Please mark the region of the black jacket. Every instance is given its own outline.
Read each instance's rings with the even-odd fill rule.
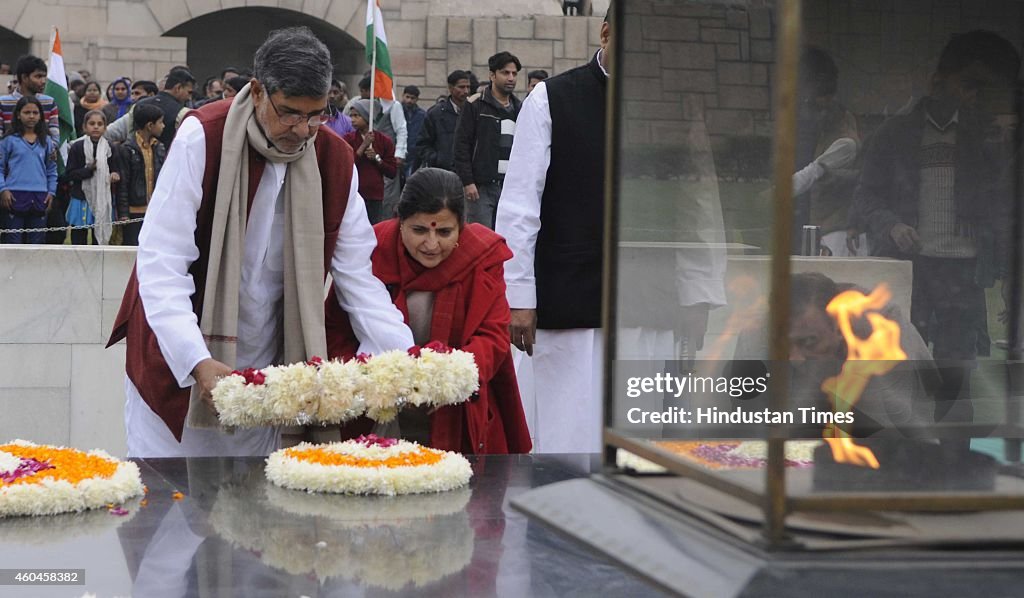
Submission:
[[[82,188],[82,181],[91,178],[94,174],[94,170],[86,166],[85,149],[85,139],[80,139],[71,145],[68,152],[68,159],[62,180],[70,185],[69,196],[80,199],[86,199]],[[108,159],[108,167],[111,174],[116,173],[123,177],[123,169],[118,148],[111,145],[111,155]],[[118,183],[119,188],[124,183]]]
[[[918,222],[921,141],[926,123],[926,100],[922,100],[911,113],[893,117],[881,125],[865,146],[864,161],[851,210],[851,224],[865,228],[872,240],[875,255],[905,259],[913,257],[899,251],[889,234],[894,224],[901,223],[917,228]],[[1015,174],[1012,170],[1012,160],[1000,155],[999,146],[986,142],[986,124],[972,112],[960,111],[955,153],[955,208],[957,221],[971,225],[978,250],[976,264],[975,283],[982,287],[988,287],[1007,273],[1012,220],[1012,185]]]
[[[416,145],[417,159],[417,168],[428,167],[436,167],[451,171],[455,171],[453,149],[456,128],[459,116],[453,107],[450,96],[446,100],[431,107],[428,111]]]
[[[122,166],[123,170],[121,183],[118,192],[118,214],[122,216],[130,215],[130,207],[144,207],[148,205],[146,190],[145,165],[142,152],[133,134],[127,141],[120,146]],[[154,179],[158,176],[166,156],[166,150],[164,145],[159,142],[153,146],[154,162]]]
[[[505,176],[498,171],[498,160],[507,160],[511,149],[512,134],[503,135],[501,129],[501,121],[506,120],[516,121],[522,102],[514,95],[510,95],[511,110],[507,110],[491,95],[491,88],[487,87],[482,93],[467,100],[460,113],[455,133],[454,152],[455,171],[461,179],[464,185],[475,184],[487,184],[501,181]]]

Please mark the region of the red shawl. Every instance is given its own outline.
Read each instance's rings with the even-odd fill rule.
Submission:
[[[442,263],[433,268],[425,268],[408,255],[401,241],[397,218],[375,225],[378,244],[372,255],[373,272],[388,288],[394,302],[408,321],[407,293],[413,291],[434,292],[434,301],[430,338],[473,354],[480,372],[481,386],[478,397],[460,405],[441,408],[434,412],[431,421],[431,445],[435,448],[478,454],[526,453],[532,447],[515,376],[508,334],[510,311],[505,295],[503,264],[513,256],[503,238],[480,224],[470,224],[461,230],[458,247]],[[328,352],[331,357],[350,357],[354,352],[356,343],[344,313],[338,305],[332,287],[327,303]],[[361,432],[358,423],[345,427]]]

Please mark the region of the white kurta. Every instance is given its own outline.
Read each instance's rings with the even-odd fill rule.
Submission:
[[[603,335],[601,329],[573,329],[569,330],[538,330],[532,359],[515,351],[518,378],[525,411],[537,453],[601,451],[602,407]],[[495,230],[506,239],[514,257],[504,265],[508,301],[512,309],[536,309],[536,282],[534,270],[536,243],[541,224],[541,203],[550,164],[552,124],[545,82],[540,82],[526,98],[517,119],[517,128],[502,194],[498,205]],[[702,303],[718,306],[725,303],[724,285],[725,253],[721,251],[700,250],[676,253],[676,283],[680,306]],[[622,334],[617,352],[623,358],[666,359],[664,346],[673,346],[661,330],[636,329],[637,335]]]
[[[210,357],[190,301],[196,287],[187,269],[200,256],[194,238],[205,167],[205,134],[198,119],[186,119],[179,128],[150,203],[141,236],[136,266],[140,292],[149,324],[171,371],[183,389],[195,383],[190,373],[198,362]],[[279,362],[282,350],[284,183],[288,165],[268,162],[256,191],[247,222],[239,296],[237,368],[263,367]],[[349,315],[354,330],[361,343],[359,350],[370,353],[412,346],[412,335],[381,282],[371,274],[370,256],[377,243],[358,190],[355,170],[330,270],[341,306]],[[126,378],[126,422],[129,457],[265,455],[277,448],[280,439],[277,428],[239,430],[230,435],[219,430],[186,428],[179,444],[159,417],[145,404],[134,385]]]

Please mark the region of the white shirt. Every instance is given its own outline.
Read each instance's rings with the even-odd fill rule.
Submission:
[[[175,141],[163,167],[147,211],[146,222],[141,233],[136,266],[140,293],[148,320],[169,367],[182,388],[194,383],[191,373],[196,364],[210,356],[189,299],[196,289],[188,268],[200,255],[195,243],[196,217],[202,198],[202,182],[205,169],[205,135],[199,119],[185,119],[176,134]],[[288,165],[268,163],[258,187],[248,219],[239,296],[238,361],[233,367],[262,367],[274,362],[280,347],[281,323],[280,303],[283,291],[283,210],[281,193]],[[348,313],[362,352],[370,353],[412,346],[412,336],[382,283],[372,275],[370,256],[377,243],[358,192],[358,176],[353,168],[352,182],[330,269],[340,306]]]
[[[523,102],[516,124],[516,131],[508,168],[497,209],[495,231],[505,238],[514,255],[504,266],[508,301],[511,309],[536,309],[536,282],[534,268],[536,244],[541,224],[541,203],[550,161],[552,124],[545,82],[540,82]],[[724,249],[704,249],[676,251],[676,279],[680,305],[685,306],[706,303],[716,306],[725,305],[724,276],[726,262]],[[716,205],[717,191],[696,199],[708,216],[708,226],[702,226],[704,240],[720,244],[724,239],[720,205]]]
[[[403,107],[400,101],[394,101],[391,106],[390,110],[390,114],[392,125],[395,131],[395,155],[396,159],[405,159],[407,152],[408,138],[407,125]]]

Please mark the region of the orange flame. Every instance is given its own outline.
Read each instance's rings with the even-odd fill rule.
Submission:
[[[847,412],[855,405],[872,377],[886,374],[894,368],[897,361],[907,360],[907,356],[900,346],[900,332],[899,325],[877,313],[865,313],[871,310],[881,310],[892,297],[887,285],[881,284],[868,296],[854,290],[845,291],[834,298],[827,307],[827,312],[835,318],[847,345],[848,357],[839,375],[828,379],[822,385],[822,389],[831,399],[835,412]],[[847,463],[879,469],[879,462],[869,448],[856,445],[844,430],[830,425],[824,432],[825,440],[830,446],[836,463]],[[853,330],[853,318],[866,317],[871,326],[871,334],[866,338],[860,338]]]

